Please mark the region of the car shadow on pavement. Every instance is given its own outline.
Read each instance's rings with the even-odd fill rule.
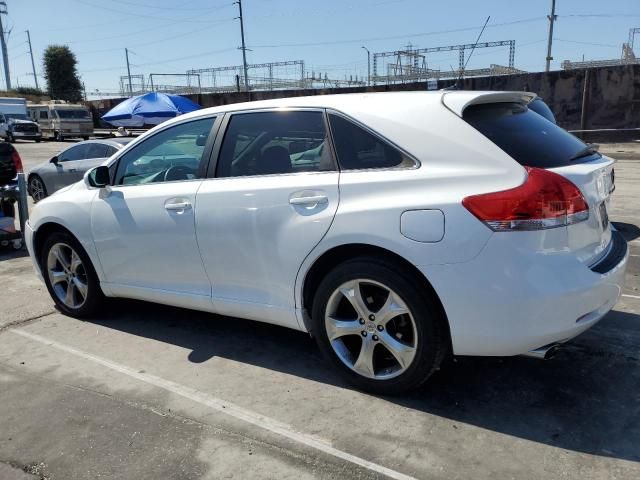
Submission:
[[[640,315],[613,311],[595,327],[566,345],[552,360],[544,361],[521,357],[499,358],[460,357],[448,363],[414,394],[385,398],[398,405],[524,439],[578,452],[640,462],[640,398],[638,394],[640,382]],[[324,360],[308,335],[285,328],[238,319],[132,301],[117,301],[108,315],[91,321],[106,327],[190,349],[188,361],[202,363],[214,357],[220,357],[344,388],[350,388]]]
[[[0,261],[10,260],[16,258],[21,258],[29,256],[27,249],[25,248],[16,249],[11,246],[0,246]]]
[[[640,237],[640,228],[635,224],[623,222],[612,222],[617,230],[621,232],[621,233],[627,242],[634,240]]]

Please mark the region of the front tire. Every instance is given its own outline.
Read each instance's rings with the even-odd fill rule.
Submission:
[[[7,141],[10,143],[15,143],[15,139],[13,135],[9,133],[7,136]]]
[[[342,263],[329,273],[320,284],[314,299],[312,313],[312,329],[319,347],[347,380],[363,390],[374,393],[391,395],[406,392],[422,385],[440,365],[448,349],[446,321],[437,302],[412,276],[408,276],[394,262],[368,257],[362,257]]]
[[[78,318],[88,317],[96,313],[103,302],[104,296],[100,288],[97,276],[90,260],[81,244],[71,235],[65,232],[55,232],[46,239],[40,253],[40,263],[45,283],[50,294],[59,309],[67,315]]]
[[[35,204],[48,196],[47,190],[45,185],[43,181],[39,176],[34,174],[29,179],[29,186],[28,190]]]
[[[54,137],[55,141],[62,142],[64,141],[64,138],[61,132],[55,132]]]

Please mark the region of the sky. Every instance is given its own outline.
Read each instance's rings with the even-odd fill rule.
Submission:
[[[400,49],[409,44],[421,48],[474,43],[486,19],[491,16],[480,41],[516,40],[515,67],[523,70],[538,71],[544,70],[551,0],[468,0],[446,1],[410,0],[242,0],[248,64],[304,59],[306,72],[326,72],[332,79],[367,75],[367,55],[363,45],[373,53]],[[129,48],[131,75],[148,75],[152,73],[183,73],[189,69],[238,65],[242,62],[238,5],[228,0],[6,0],[8,13],[2,19],[7,37],[12,86],[34,86],[25,30],[30,31],[38,79],[41,87],[45,84],[42,74],[42,53],[49,44],[67,44],[77,57],[79,73],[89,95],[93,97],[120,91],[120,75],[126,75],[125,48]],[[561,61],[619,58],[631,27],[640,27],[640,0],[557,0],[552,69],[560,69]],[[466,68],[479,68],[508,63],[508,47],[477,49]],[[443,52],[427,56],[428,67],[446,70],[457,67],[458,52]],[[640,33],[634,48],[640,58]]]

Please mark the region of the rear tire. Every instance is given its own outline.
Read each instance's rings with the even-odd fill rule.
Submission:
[[[361,257],[344,262],[332,270],[319,285],[314,299],[312,311],[312,329],[320,350],[338,369],[347,380],[363,390],[377,394],[394,395],[414,389],[423,384],[440,365],[448,350],[449,344],[445,318],[436,300],[412,277],[407,275],[393,262],[372,257]]]
[[[88,317],[96,313],[104,302],[104,296],[100,287],[98,277],[86,252],[80,243],[69,233],[58,231],[50,235],[45,241],[40,254],[40,266],[48,291],[59,309],[67,315],[78,318]]]
[[[55,141],[62,142],[64,141],[64,137],[62,136],[61,132],[55,132],[54,137]]]
[[[13,135],[12,134],[8,134],[7,137],[7,141],[10,143],[15,143],[15,139]]]

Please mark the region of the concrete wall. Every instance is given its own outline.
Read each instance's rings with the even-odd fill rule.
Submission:
[[[548,104],[556,116],[559,124],[569,130],[581,129],[581,118],[585,80],[588,75],[588,94],[586,98],[586,114],[583,128],[590,129],[615,128],[640,128],[640,65],[617,66],[594,68],[588,70],[576,70],[530,73],[517,75],[469,78],[461,81],[461,88],[467,90],[506,90],[529,91],[539,94]],[[296,96],[377,91],[425,90],[426,82],[417,83],[350,88],[268,91],[189,95],[187,96],[204,107],[209,107],[248,101]],[[97,114],[103,114],[124,99],[110,99],[90,102],[93,111]],[[452,85],[454,81],[440,81],[437,88],[442,88]]]

